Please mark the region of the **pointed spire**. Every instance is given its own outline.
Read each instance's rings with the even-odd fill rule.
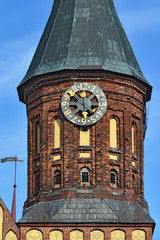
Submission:
[[[108,71],[110,72],[123,74],[134,77],[144,83],[148,88],[148,99],[149,101],[151,90],[151,86],[144,76],[137,61],[128,39],[119,19],[112,0],[101,1],[91,0],[86,1],[82,0],[54,0],[53,7],[48,21],[38,46],[29,68],[24,78],[18,88],[20,98],[23,102],[23,91],[21,90],[21,86],[32,77],[64,70],[94,70],[98,69]]]

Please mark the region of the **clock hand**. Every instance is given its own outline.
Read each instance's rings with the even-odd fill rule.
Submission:
[[[67,93],[71,96],[69,97],[73,97],[75,94],[76,93],[71,90],[68,90]]]
[[[89,112],[82,112],[82,114],[85,120],[86,120],[88,113]]]

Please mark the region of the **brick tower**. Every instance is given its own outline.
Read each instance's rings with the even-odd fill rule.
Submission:
[[[154,222],[149,215],[147,203],[144,198],[143,168],[144,164],[143,143],[146,128],[145,119],[145,110],[146,102],[150,100],[152,87],[143,75],[129,42],[118,17],[112,0],[54,0],[53,7],[48,21],[32,61],[24,78],[18,87],[19,99],[26,104],[28,121],[28,193],[24,208],[23,217],[18,223],[21,240],[108,240],[151,240],[154,227]]]

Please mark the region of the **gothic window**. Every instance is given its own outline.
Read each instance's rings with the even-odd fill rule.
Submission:
[[[5,240],[18,240],[17,236],[16,235],[13,231],[10,230],[5,237]]]
[[[99,230],[95,230],[91,232],[90,237],[91,235],[90,239],[93,240],[104,240],[104,232]]]
[[[55,185],[61,185],[61,171],[60,170],[56,170],[54,174],[54,181]]]
[[[31,230],[27,232],[26,236],[26,240],[42,240],[43,239],[41,231],[37,230]]]
[[[40,152],[40,125],[38,121],[35,125],[35,146],[36,154],[39,154]]]
[[[137,191],[137,187],[135,175],[132,175],[132,188],[136,194]]]
[[[89,146],[90,144],[90,132],[89,127],[81,127],[80,130],[80,146]]]
[[[0,207],[0,240],[2,240],[3,224],[3,210],[1,206]]]
[[[116,187],[117,187],[117,172],[115,170],[111,170],[110,173],[110,185]]]
[[[72,231],[70,233],[70,240],[83,240],[84,239],[83,235],[84,235],[82,231],[76,230]]]
[[[82,168],[81,171],[81,183],[89,183],[90,181],[90,172],[88,168]]]
[[[54,230],[50,232],[49,236],[49,240],[63,240],[63,233],[61,231],[57,230]]]
[[[61,146],[61,120],[59,119],[55,119],[54,126],[54,148],[60,148]]]
[[[38,169],[35,173],[35,191],[36,193],[39,192],[40,188],[40,172]]]
[[[142,230],[134,230],[132,233],[132,240],[145,240],[146,238],[146,236],[144,235],[146,235],[144,231]]]
[[[125,232],[121,230],[115,230],[111,232],[111,240],[125,240]]]
[[[136,135],[137,129],[135,123],[133,123],[132,126],[132,154],[136,154],[137,149],[136,142],[137,142]]]
[[[117,148],[117,120],[115,118],[111,118],[110,121],[110,147],[115,148]]]

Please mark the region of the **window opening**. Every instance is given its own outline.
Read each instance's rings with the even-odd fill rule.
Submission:
[[[88,183],[90,180],[90,172],[88,168],[82,168],[81,171],[81,182],[84,183]]]
[[[55,184],[56,184],[60,185],[61,183],[61,171],[60,170],[56,170],[55,173]]]

